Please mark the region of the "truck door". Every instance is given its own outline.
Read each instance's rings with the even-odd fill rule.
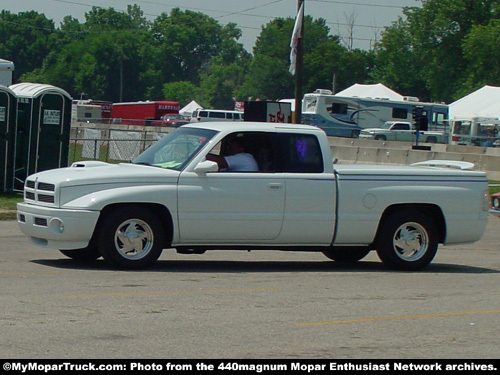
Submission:
[[[395,123],[391,129],[391,133],[392,132],[394,137],[393,139],[397,141],[411,141],[413,137],[412,132],[413,134],[413,132],[410,125],[406,123]]]
[[[262,161],[258,172],[237,172],[223,171],[204,174],[200,175],[193,172],[185,171],[181,173],[178,185],[178,211],[180,238],[181,244],[235,243],[240,242],[244,243],[264,241],[268,242],[278,237],[282,227],[285,198],[285,185],[283,173],[279,173],[272,169],[265,169]],[[257,153],[264,151],[258,147],[251,153],[258,159]],[[256,132],[250,132],[255,140]],[[274,155],[273,149],[269,152]]]
[[[316,136],[305,134],[293,134],[280,134],[282,163],[281,168],[285,173],[286,188],[285,209],[282,232],[279,239],[281,243],[300,245],[323,245],[332,243],[335,230],[336,194],[336,185],[334,173],[325,173],[323,159],[320,145]]]

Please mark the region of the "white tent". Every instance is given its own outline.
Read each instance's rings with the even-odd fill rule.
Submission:
[[[387,99],[396,101],[400,101],[405,100],[403,96],[392,90],[380,83],[376,84],[355,84],[348,88],[340,92],[335,94],[336,96],[353,97],[367,98],[378,99]]]
[[[194,100],[193,100],[179,111],[180,114],[187,117],[191,117],[193,111],[195,111],[196,109],[200,109],[204,108],[200,105]]]
[[[489,86],[487,85],[465,96],[449,105],[450,113],[450,118],[460,119],[461,118],[486,117],[493,118],[500,118],[500,87]]]

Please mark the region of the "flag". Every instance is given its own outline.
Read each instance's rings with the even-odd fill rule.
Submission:
[[[293,76],[296,72],[296,68],[297,54],[298,43],[301,36],[303,22],[304,12],[304,4],[303,1],[299,10],[296,18],[294,27],[290,44],[291,49],[290,56],[290,66],[289,71]]]

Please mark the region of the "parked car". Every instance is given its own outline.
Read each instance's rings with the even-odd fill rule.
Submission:
[[[493,214],[499,217],[500,219],[500,192],[493,194],[491,198],[492,207],[490,211]]]
[[[189,119],[182,115],[178,114],[168,114],[161,117],[160,120],[156,120],[151,123],[151,125],[156,126],[167,126],[178,127],[189,123]]]

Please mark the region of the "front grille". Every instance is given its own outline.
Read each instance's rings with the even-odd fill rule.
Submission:
[[[55,186],[56,185],[47,183],[39,182],[38,185],[38,190],[51,191],[55,191]]]
[[[43,194],[38,194],[38,201],[42,202],[51,203],[55,203],[54,200],[54,196]]]
[[[56,203],[55,192],[56,188],[54,184],[39,181],[35,180],[27,180],[25,186],[25,194],[24,196],[26,200],[34,201],[46,205],[48,204],[53,205]]]

